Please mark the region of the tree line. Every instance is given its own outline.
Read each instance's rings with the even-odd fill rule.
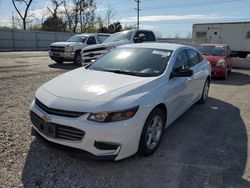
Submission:
[[[28,15],[31,5],[35,0],[12,0],[12,3],[17,13],[22,24],[22,28],[25,30],[29,29],[30,30],[53,31],[60,32],[70,32],[75,33],[82,32],[80,33],[90,32],[113,33],[118,32],[124,30],[135,29],[135,26],[131,26],[129,25],[123,26],[119,21],[111,23],[115,13],[111,6],[109,5],[106,12],[106,17],[104,18],[94,15],[97,8],[95,0],[51,0],[51,6],[47,7],[47,15],[44,15],[45,18],[39,18],[41,19],[31,26],[27,28],[27,23],[29,23]],[[21,12],[21,6],[25,10]]]

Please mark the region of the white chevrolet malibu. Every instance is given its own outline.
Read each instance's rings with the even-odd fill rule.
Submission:
[[[100,58],[87,68],[79,68],[61,75],[44,84],[36,91],[35,98],[30,107],[30,114],[33,130],[49,141],[59,144],[83,150],[90,155],[96,158],[116,160],[120,160],[130,156],[138,152],[145,156],[149,155],[155,152],[161,141],[163,130],[173,122],[183,113],[196,102],[205,103],[207,99],[211,75],[211,68],[209,63],[203,59],[199,52],[195,49],[191,47],[182,45],[163,43],[143,43],[141,44],[131,44],[118,47]]]

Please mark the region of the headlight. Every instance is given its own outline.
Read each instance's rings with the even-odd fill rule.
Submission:
[[[73,46],[69,46],[67,47],[66,48],[66,52],[70,52],[68,53],[73,52],[74,52],[74,47]]]
[[[140,106],[138,106],[125,110],[114,112],[106,112],[90,113],[88,120],[92,121],[101,122],[112,122],[126,120],[132,118],[136,113],[139,107]]]
[[[221,60],[219,60],[216,65],[218,67],[224,67],[225,65],[225,60],[223,59]]]

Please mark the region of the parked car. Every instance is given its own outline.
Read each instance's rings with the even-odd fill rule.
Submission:
[[[216,77],[220,77],[224,79],[226,79],[229,71],[230,73],[232,69],[231,51],[228,45],[224,44],[203,44],[199,46],[199,50],[205,59],[211,63],[212,69],[212,76]]]
[[[65,61],[72,61],[76,64],[81,64],[81,57],[80,53],[83,48],[90,45],[99,44],[103,42],[105,40],[110,36],[110,34],[106,34],[98,33],[96,34],[83,34],[75,35],[71,37],[65,42],[56,42],[51,44],[50,47],[49,55],[51,59],[55,61],[57,63],[62,63]]]
[[[87,64],[89,64],[111,50],[118,46],[131,43],[151,42],[152,42],[156,41],[156,37],[153,31],[147,30],[131,30],[127,31],[120,32],[113,34],[101,44],[91,46],[83,49],[81,54],[82,56],[82,62],[83,66]]]
[[[206,23],[194,24],[193,27],[193,33],[192,37],[193,41],[200,43],[198,44],[205,43],[226,44],[230,46],[231,47],[232,55],[235,57],[246,58],[250,52],[250,23],[249,21],[247,22],[235,22],[213,23]]]
[[[82,67],[66,73],[59,76],[46,83],[36,91],[35,98],[30,107],[30,116],[33,129],[43,137],[52,142],[84,150],[89,153],[92,157],[116,160],[120,160],[135,154],[138,150],[142,155],[147,156],[155,152],[162,138],[163,129],[173,123],[176,119],[196,102],[205,103],[208,97],[211,69],[210,64],[205,60],[202,57],[196,49],[182,45],[162,43],[142,43],[140,44],[130,44],[118,47],[100,58],[92,64],[86,69]]]

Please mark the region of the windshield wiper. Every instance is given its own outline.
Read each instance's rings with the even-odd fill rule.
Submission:
[[[127,70],[115,69],[104,69],[101,71],[114,72],[112,73],[123,74],[132,75],[137,76],[141,76],[141,74],[137,72],[132,72]]]

